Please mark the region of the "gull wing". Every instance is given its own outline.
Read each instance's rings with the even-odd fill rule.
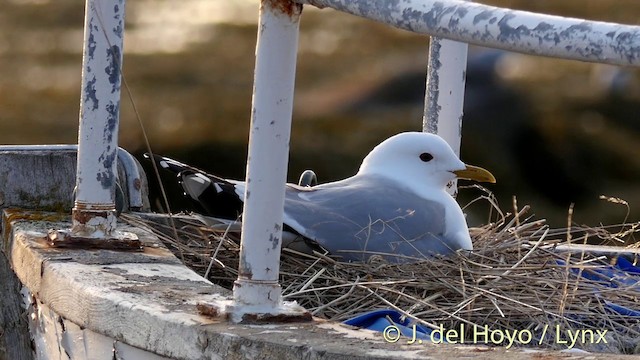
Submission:
[[[371,255],[380,254],[390,262],[401,262],[419,259],[439,254],[446,255],[458,249],[457,240],[445,236],[445,208],[443,204],[432,200],[424,199],[393,181],[385,178],[373,176],[360,176],[333,183],[324,184],[311,188],[287,187],[284,221],[287,225],[302,235],[316,242],[321,246],[345,261],[367,261]]]

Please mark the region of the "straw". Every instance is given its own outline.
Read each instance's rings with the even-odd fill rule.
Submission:
[[[379,258],[369,263],[344,263],[325,254],[306,254],[284,248],[281,257],[280,280],[285,301],[295,300],[317,317],[341,322],[367,311],[379,309],[394,309],[407,318],[432,328],[457,329],[465,323],[465,339],[473,339],[473,332],[486,326],[492,331],[529,332],[534,337],[527,345],[516,342],[512,346],[532,346],[565,350],[569,332],[587,334],[607,331],[606,345],[596,337],[577,342],[576,347],[591,351],[622,353],[633,353],[640,349],[640,318],[617,313],[607,304],[611,303],[631,309],[640,310],[640,276],[621,274],[610,279],[604,276],[592,281],[580,275],[596,275],[598,270],[609,269],[621,255],[606,256],[581,250],[556,251],[556,247],[571,243],[575,246],[584,243],[603,245],[619,244],[621,239],[631,240],[640,230],[638,223],[593,227],[570,224],[567,228],[550,229],[543,220],[526,217],[528,206],[518,210],[514,200],[515,216],[498,211],[496,222],[471,230],[475,250],[406,264],[389,264]],[[196,219],[185,215],[173,217],[179,221],[178,239],[174,239],[167,223],[144,214],[122,214],[123,219],[138,226],[146,226],[159,236],[174,252],[183,254],[186,265],[215,283],[230,289],[237,277],[239,234],[207,227]],[[638,283],[630,286],[622,283],[626,276]],[[619,230],[611,234],[610,228]]]

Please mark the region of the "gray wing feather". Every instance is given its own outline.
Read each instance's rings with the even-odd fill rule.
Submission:
[[[306,190],[293,187],[287,187],[285,206],[285,223],[304,236],[316,242],[330,252],[345,261],[367,261],[370,256],[376,254],[389,254],[382,257],[392,262],[404,262],[408,258],[423,258],[438,254],[447,254],[457,250],[445,236],[445,210],[443,204],[422,198],[393,182],[384,178],[370,176],[353,178],[339,182],[319,186]]]

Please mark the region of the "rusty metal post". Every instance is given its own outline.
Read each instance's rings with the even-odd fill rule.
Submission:
[[[140,250],[140,242],[135,234],[123,232],[116,232],[116,191],[118,147],[118,135],[124,20],[125,5],[123,0],[87,0],[85,9],[84,40],[80,112],[75,195],[71,230],[50,230],[49,235],[49,242],[52,246],[65,247],[95,247]]]
[[[115,194],[116,184],[116,172],[118,145],[118,128],[120,103],[121,71],[124,28],[124,0],[87,0],[86,4],[81,96],[80,121],[78,141],[78,160],[76,184],[76,195],[72,217],[73,221],[72,233],[80,236],[95,237],[109,236],[116,227]]]

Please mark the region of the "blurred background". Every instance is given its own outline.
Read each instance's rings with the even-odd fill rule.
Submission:
[[[568,205],[575,203],[573,221],[590,225],[622,223],[627,213],[627,207],[598,199],[602,195],[621,198],[630,204],[630,221],[640,219],[640,79],[637,69],[530,56],[476,47],[470,47],[463,127],[462,160],[490,169],[499,182],[489,186],[506,212],[512,209],[513,195],[520,206],[530,204],[537,218],[546,218],[553,226],[566,226]],[[225,177],[244,178],[252,88],[258,0],[129,0],[126,5],[124,76],[132,98],[123,90],[119,144],[139,157],[145,150],[140,127],[132,106],[135,102],[155,153],[167,155]],[[315,169],[321,183],[354,175],[363,156],[380,141],[398,132],[421,130],[428,38],[345,14],[306,6],[302,16],[289,174],[289,180],[295,182],[302,169]],[[76,143],[79,105],[84,0],[0,0],[0,144]],[[487,4],[559,15],[639,25],[640,3],[636,0],[484,0]],[[486,202],[474,204],[469,210],[471,225],[486,223],[489,206]],[[176,187],[171,187],[172,210],[188,209]],[[464,188],[458,198],[463,205],[482,193]],[[174,184],[171,177],[163,182]]]

